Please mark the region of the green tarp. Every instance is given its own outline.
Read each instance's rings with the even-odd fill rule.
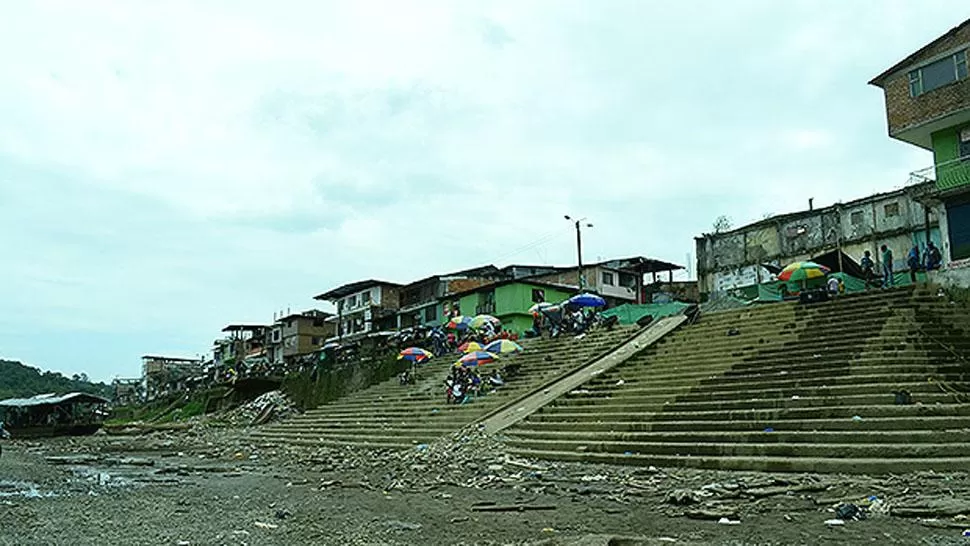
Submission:
[[[757,285],[757,297],[755,301],[765,302],[782,301],[782,287],[787,286],[789,294],[796,294],[802,290],[802,282],[773,281]],[[832,273],[829,277],[841,278],[845,286],[845,293],[854,293],[863,292],[867,290],[864,280],[842,273]],[[905,286],[913,284],[911,280],[909,272],[898,272],[893,275],[894,286]],[[816,288],[825,286],[827,278],[814,279],[806,283],[805,288]],[[917,282],[925,282],[926,278],[925,272],[917,272]],[[882,277],[878,277],[874,282],[880,282]],[[876,287],[869,287],[870,291]]]
[[[651,315],[656,320],[668,316],[675,315],[682,312],[689,305],[681,302],[673,302],[662,304],[624,304],[601,312],[605,317],[618,316],[620,324],[625,325],[635,324],[638,320],[647,315]]]

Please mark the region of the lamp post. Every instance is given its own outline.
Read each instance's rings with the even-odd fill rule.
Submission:
[[[583,223],[586,219],[585,217],[575,220],[569,215],[564,215],[564,218],[568,221],[573,222],[576,230],[576,240],[578,269],[578,281],[579,289],[582,290],[585,284],[583,272],[582,253],[581,228],[583,227]],[[586,223],[585,227],[590,228],[594,225],[590,223]]]

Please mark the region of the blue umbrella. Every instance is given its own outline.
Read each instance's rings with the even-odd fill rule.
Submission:
[[[597,295],[588,293],[582,293],[572,297],[567,300],[567,303],[579,307],[602,307],[606,306],[606,300]]]

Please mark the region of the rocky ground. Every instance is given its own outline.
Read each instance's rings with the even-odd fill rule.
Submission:
[[[131,435],[7,442],[0,460],[0,545],[81,545],[444,544],[861,544],[970,544],[961,534],[970,527],[970,476],[927,473],[878,477],[791,475],[583,465],[522,460],[505,454],[501,442],[470,432],[407,452],[364,452],[347,449],[299,449],[257,445],[248,440],[247,429],[196,426],[188,430]]]

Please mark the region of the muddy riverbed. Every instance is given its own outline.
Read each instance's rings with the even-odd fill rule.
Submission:
[[[504,454],[496,442],[461,439],[460,445],[419,446],[409,453],[363,452],[344,449],[296,449],[252,444],[243,430],[198,430],[188,432],[6,443],[0,462],[0,545],[99,545],[502,544],[970,544],[961,534],[970,527],[970,481],[966,475],[921,474],[875,477],[775,475],[561,464],[522,460]],[[834,510],[849,503],[858,508],[860,520],[845,516],[841,524],[825,523],[838,517]]]

